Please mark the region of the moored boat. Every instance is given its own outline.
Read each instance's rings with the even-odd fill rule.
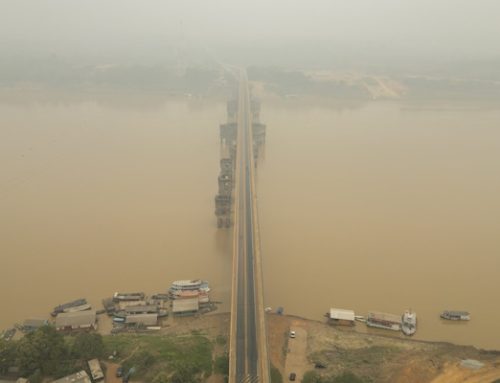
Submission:
[[[89,304],[84,304],[82,305],[65,308],[63,311],[64,313],[77,312],[82,311],[91,310],[91,305]]]
[[[417,327],[417,317],[416,313],[411,311],[412,310],[408,310],[402,315],[401,328],[402,332],[406,335],[410,336],[414,334],[416,331]]]
[[[200,293],[198,290],[181,290],[173,293],[172,294],[172,299],[187,299],[199,297]]]
[[[199,296],[199,303],[208,303],[210,302],[209,295],[205,293],[200,293]]]
[[[378,328],[391,330],[396,331],[401,331],[401,317],[393,314],[384,313],[380,312],[369,312],[366,321],[367,326]]]
[[[199,290],[206,282],[199,279],[194,279],[196,280],[178,280],[173,282],[170,288],[171,291],[180,290]]]
[[[470,319],[470,313],[466,311],[452,311],[446,310],[441,313],[440,317],[447,320],[462,321],[469,321]]]
[[[146,295],[142,292],[124,293],[115,292],[113,296],[113,300],[116,302],[117,301],[139,301],[144,300],[145,296]]]
[[[69,308],[85,305],[87,304],[87,300],[82,298],[83,299],[79,299],[66,303],[62,304],[58,306],[54,307],[53,311],[50,316],[58,316],[56,315],[65,311],[63,310],[71,309]]]

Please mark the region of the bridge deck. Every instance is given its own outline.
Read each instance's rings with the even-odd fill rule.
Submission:
[[[238,124],[236,165],[235,202],[233,248],[233,286],[230,353],[230,372],[229,383],[252,382],[269,382],[269,371],[265,322],[263,303],[261,262],[254,175],[254,166],[250,98],[246,73],[242,72],[240,76],[238,104]]]

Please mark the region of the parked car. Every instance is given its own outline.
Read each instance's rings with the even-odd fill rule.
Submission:
[[[123,375],[123,366],[122,368],[121,366],[117,368],[116,373],[116,377],[122,377]]]
[[[289,379],[291,381],[295,381],[296,379],[296,373],[292,372],[291,374],[290,372]]]
[[[290,331],[289,336],[290,334],[290,338],[295,338],[296,336],[296,332],[294,331]]]

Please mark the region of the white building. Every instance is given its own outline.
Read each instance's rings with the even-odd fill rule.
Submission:
[[[331,308],[329,312],[329,316],[328,316],[330,324],[349,325],[355,325],[355,314],[353,310],[340,309],[336,308]]]

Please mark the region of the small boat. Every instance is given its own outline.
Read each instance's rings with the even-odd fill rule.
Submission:
[[[406,335],[409,336],[413,335],[416,331],[417,327],[417,317],[416,313],[411,311],[412,310],[407,310],[402,316],[401,328],[402,332]]]
[[[168,315],[168,311],[163,309],[160,309],[158,312],[158,317],[160,318],[167,317]]]
[[[209,303],[210,299],[208,294],[200,294],[199,297],[199,303]]]
[[[82,311],[91,310],[91,305],[89,304],[84,304],[82,305],[70,307],[63,309],[64,314],[65,313],[76,312]]]
[[[446,310],[442,312],[440,316],[442,319],[458,321],[469,321],[470,319],[470,313],[466,311],[450,311]]]
[[[84,305],[88,304],[86,299],[78,299],[73,301],[56,306],[51,314],[54,318],[57,314],[61,313],[70,308]]]
[[[146,295],[142,292],[124,293],[115,292],[113,296],[113,300],[116,302],[117,301],[139,301],[144,299]]]

